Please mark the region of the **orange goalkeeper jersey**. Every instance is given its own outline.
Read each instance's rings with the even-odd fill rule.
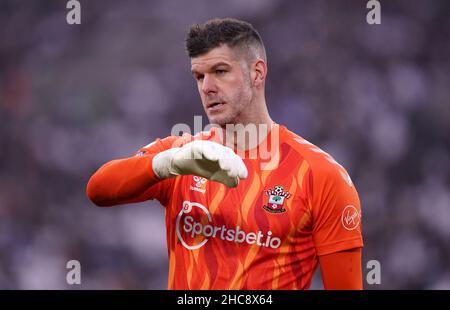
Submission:
[[[262,150],[261,145],[253,150],[240,154],[248,170],[248,179],[242,180],[236,188],[229,188],[219,183],[191,175],[159,180],[152,170],[151,162],[155,154],[172,147],[179,146],[196,139],[220,141],[216,130],[201,133],[195,136],[171,137],[160,139],[141,149],[135,157],[112,161],[103,166],[91,179],[88,186],[88,196],[99,205],[111,205],[157,199],[165,206],[165,215],[169,264],[168,289],[308,289],[318,262],[318,256],[355,248],[362,246],[360,202],[355,188],[345,169],[327,153],[280,125],[275,125],[265,141],[268,149]],[[276,133],[276,144],[273,138]]]

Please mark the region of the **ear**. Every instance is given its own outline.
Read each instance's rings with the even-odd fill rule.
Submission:
[[[260,59],[257,59],[253,64],[251,70],[251,76],[252,82],[255,87],[259,87],[263,86],[267,75],[267,66],[264,60]]]

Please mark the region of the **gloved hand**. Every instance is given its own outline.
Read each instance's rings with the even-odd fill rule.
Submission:
[[[239,183],[239,179],[245,179],[248,174],[246,167],[241,158],[235,154],[233,150],[220,144],[209,141],[197,140],[184,145],[184,146],[169,149],[158,154],[153,159],[152,166],[156,175],[161,178],[167,178],[179,175],[195,175],[203,177],[210,180],[220,182],[229,187],[236,187]]]

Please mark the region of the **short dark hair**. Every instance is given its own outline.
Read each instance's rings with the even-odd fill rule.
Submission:
[[[204,54],[217,47],[223,44],[227,44],[230,48],[241,47],[255,47],[261,52],[261,56],[266,59],[264,46],[261,38],[257,31],[250,23],[236,19],[228,18],[220,19],[216,18],[208,21],[203,24],[195,24],[191,26],[186,38],[186,49],[190,58],[192,58]]]

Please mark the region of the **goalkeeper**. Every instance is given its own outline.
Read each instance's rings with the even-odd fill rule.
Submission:
[[[273,122],[267,110],[265,96],[265,83],[267,72],[267,59],[262,39],[250,23],[232,19],[215,19],[190,28],[186,41],[193,76],[196,82],[204,109],[211,123],[218,126],[194,136],[186,134],[181,137],[171,136],[159,139],[140,149],[133,157],[111,161],[102,166],[90,179],[87,188],[88,197],[98,206],[111,206],[157,199],[165,208],[167,242],[169,257],[168,289],[308,289],[313,275],[319,264],[325,289],[362,289],[361,252],[362,245],[360,201],[356,190],[345,169],[328,154],[283,126]],[[252,125],[257,127],[256,135],[247,134],[244,129]],[[267,146],[271,153],[267,159]]]

